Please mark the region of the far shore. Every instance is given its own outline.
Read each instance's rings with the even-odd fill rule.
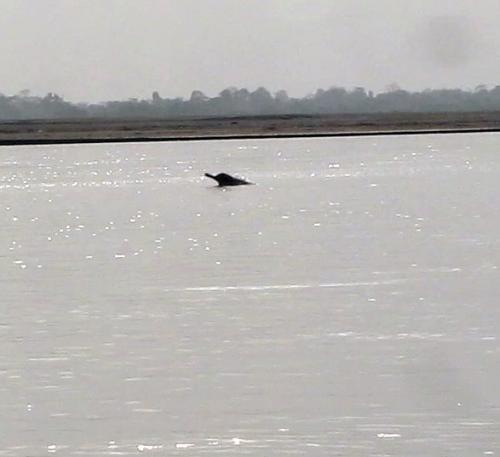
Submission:
[[[143,142],[205,140],[319,137],[385,135],[491,132],[500,132],[500,112],[476,112],[454,113],[395,113],[373,114],[297,115],[276,115],[162,119],[87,119],[0,121],[0,145],[70,144],[75,143]]]

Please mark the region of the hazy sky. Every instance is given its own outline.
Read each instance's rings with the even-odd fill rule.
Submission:
[[[319,87],[327,88],[335,85],[349,87],[362,86],[379,92],[394,82],[407,89],[450,87],[472,88],[481,83],[492,85],[500,84],[500,0],[102,0],[0,0],[0,93],[12,94],[26,88],[39,95],[54,91],[73,101],[94,101],[133,97],[149,97],[155,89],[163,96],[188,96],[194,88],[212,96],[229,86],[246,87],[252,90],[262,85],[273,91],[284,88],[292,95],[303,96]]]

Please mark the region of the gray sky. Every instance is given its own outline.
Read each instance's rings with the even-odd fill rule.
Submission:
[[[407,89],[450,87],[472,88],[481,83],[492,85],[500,84],[500,0],[102,0],[0,0],[0,93],[12,94],[26,88],[39,95],[54,91],[73,101],[93,101],[133,97],[149,97],[155,89],[163,96],[188,96],[194,88],[212,96],[229,86],[246,87],[252,90],[262,85],[273,91],[284,88],[292,95],[303,96],[319,87],[327,88],[335,85],[349,87],[360,86],[379,91],[394,82]]]

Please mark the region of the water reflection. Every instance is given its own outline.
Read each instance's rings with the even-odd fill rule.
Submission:
[[[0,334],[1,455],[190,455],[241,453],[251,455],[491,455],[499,448],[499,410],[496,381],[499,374],[498,293],[498,217],[493,197],[500,181],[497,154],[498,134],[436,136],[344,139],[239,141],[160,144],[1,148],[0,153],[0,256],[2,292]],[[258,185],[221,191],[203,178],[203,172],[215,169],[246,176]]]

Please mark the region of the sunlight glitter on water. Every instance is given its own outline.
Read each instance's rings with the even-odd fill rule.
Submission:
[[[461,135],[444,137],[405,137],[345,139],[240,141],[0,149],[0,192],[2,292],[0,334],[0,394],[2,427],[0,453],[16,457],[53,453],[61,455],[204,455],[208,454],[356,456],[369,455],[441,456],[452,450],[454,456],[486,455],[499,447],[497,389],[500,362],[498,312],[498,218],[493,199],[499,184],[498,136]],[[221,190],[205,179],[203,173],[221,170],[250,178],[257,186]]]

